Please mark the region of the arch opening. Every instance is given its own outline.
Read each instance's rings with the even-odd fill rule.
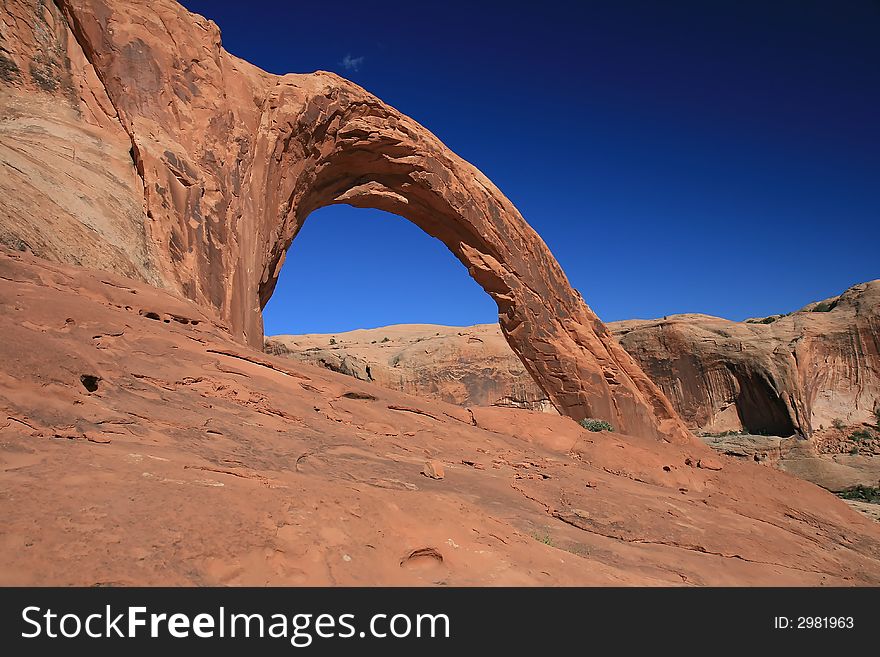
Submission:
[[[267,337],[285,334],[330,334],[395,325],[430,324],[461,327],[483,324],[497,324],[497,307],[443,244],[401,217],[379,210],[336,204],[317,209],[309,215],[289,247],[272,293],[263,308],[264,333]]]

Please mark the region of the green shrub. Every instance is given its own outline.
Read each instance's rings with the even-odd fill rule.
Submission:
[[[856,485],[843,491],[838,492],[837,495],[844,499],[854,500],[871,503],[880,504],[880,488],[860,485]]]
[[[832,426],[836,429],[841,430],[845,428],[845,424],[840,418],[836,418],[832,420]]]
[[[850,434],[849,439],[855,441],[870,440],[874,438],[874,434],[870,431],[865,429],[861,429],[855,431]]]
[[[771,324],[782,318],[786,317],[791,313],[787,313],[783,314],[772,315],[764,318],[758,319],[752,319],[746,320],[746,323],[759,324]]]
[[[332,338],[329,340],[329,344],[332,345],[336,345],[337,343],[336,339],[334,338]]]
[[[391,341],[390,340],[388,337],[384,337],[381,341],[382,343],[386,343]]]
[[[585,418],[578,423],[584,428],[592,432],[609,431],[614,431],[613,426],[605,420],[589,418]]]
[[[812,312],[829,312],[834,309],[837,305],[837,300],[818,303],[812,310]]]

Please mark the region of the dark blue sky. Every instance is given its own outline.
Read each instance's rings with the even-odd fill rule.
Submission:
[[[274,73],[333,70],[351,79],[423,124],[495,182],[543,237],[587,302],[606,320],[700,311],[734,319],[789,311],[880,274],[880,3],[868,1],[678,2],[515,3],[487,2],[228,2],[185,0],[184,5],[218,22],[226,49]],[[331,206],[313,214],[292,247],[278,287],[265,312],[266,333],[329,332],[403,322],[466,324],[497,321],[495,307],[445,247],[402,219],[374,211]]]

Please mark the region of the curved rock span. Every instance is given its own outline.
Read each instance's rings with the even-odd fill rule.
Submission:
[[[116,242],[103,268],[159,279],[159,283],[213,311],[241,341],[260,348],[263,340],[261,310],[271,295],[288,248],[312,210],[334,203],[376,208],[402,215],[444,243],[498,304],[500,328],[516,354],[559,411],[574,418],[600,417],[624,431],[682,442],[691,438],[667,399],[619,345],[570,284],[548,248],[504,195],[477,169],[451,152],[431,132],[354,84],[330,73],[273,76],[225,52],[217,25],[168,0],[147,3],[100,0],[58,0],[55,6],[31,0],[13,0],[5,10],[19,17],[2,61],[6,88],[65,99],[95,128],[127,137],[142,189],[131,190],[136,199],[142,194],[147,249],[136,256],[125,234],[100,235],[102,245]],[[33,252],[75,263],[75,254],[46,247]],[[63,218],[73,232],[77,221],[74,207]],[[5,227],[7,245],[17,241],[15,225]],[[72,159],[66,166],[76,170],[82,164]],[[110,213],[92,207],[99,217]]]

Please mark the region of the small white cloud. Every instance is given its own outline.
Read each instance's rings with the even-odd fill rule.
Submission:
[[[360,68],[363,63],[365,58],[363,56],[357,57],[352,57],[351,54],[346,54],[340,62],[340,64],[345,70],[357,72]]]

